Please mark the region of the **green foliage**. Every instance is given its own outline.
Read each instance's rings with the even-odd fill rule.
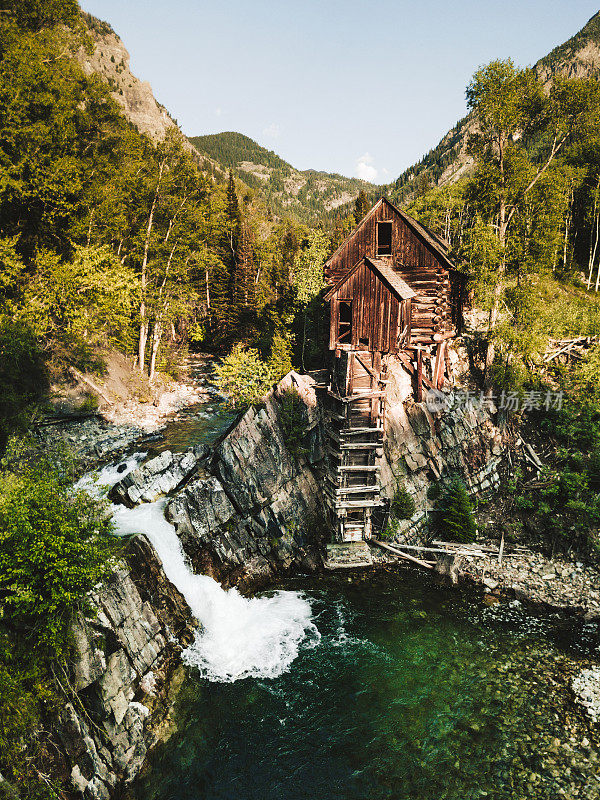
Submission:
[[[2,10],[9,12],[11,18],[15,20],[19,27],[37,31],[60,24],[73,26],[79,17],[79,6],[77,0],[5,0],[2,4]]]
[[[106,247],[77,247],[73,258],[65,260],[49,252],[40,253],[36,260],[36,271],[25,291],[22,315],[51,350],[58,351],[62,342],[75,350],[91,350],[99,344],[122,344],[126,337],[137,294],[138,283],[136,273],[125,265]]]
[[[358,225],[366,215],[371,208],[371,204],[368,199],[365,191],[361,189],[358,194],[354,206],[354,219],[356,224]]]
[[[284,330],[280,329],[275,332],[272,340],[271,351],[268,363],[271,378],[273,383],[277,382],[292,370],[292,345],[289,335]]]
[[[323,267],[328,255],[329,241],[326,235],[321,231],[314,231],[309,234],[308,241],[308,246],[299,251],[294,260],[294,285],[296,289],[297,301],[305,308],[313,298],[317,296],[325,285]]]
[[[234,346],[230,354],[222,359],[221,363],[216,366],[216,373],[217,383],[221,391],[228,396],[230,404],[235,407],[241,407],[259,402],[271,388],[273,383],[271,369],[261,359],[257,350],[246,347],[241,343]]]
[[[436,506],[434,521],[436,528],[442,537],[450,541],[469,543],[475,541],[477,534],[477,530],[472,506],[464,483],[456,477],[443,489]]]
[[[398,520],[404,520],[409,519],[415,514],[416,508],[415,502],[413,498],[403,485],[398,487],[390,504],[390,511],[393,517]]]
[[[3,473],[0,502],[0,589],[2,620],[20,633],[33,649],[40,649],[54,658],[64,657],[67,650],[67,633],[69,624],[77,610],[86,607],[86,594],[106,573],[107,563],[116,541],[110,537],[111,527],[103,506],[83,492],[74,492],[69,488],[70,476],[63,463],[56,463],[38,453],[34,462],[22,463],[19,473]],[[15,452],[9,452],[8,461],[15,458]]]
[[[89,608],[87,594],[108,572],[119,541],[112,536],[105,505],[72,488],[72,463],[65,453],[41,451],[36,441],[12,439],[0,471],[0,771],[7,782],[0,784],[6,797],[43,800],[59,797],[60,789],[44,776],[54,757],[47,730],[47,715],[58,707],[61,688],[53,676],[65,674],[70,651],[69,624],[77,612]],[[14,795],[10,794],[10,785],[16,788]]]
[[[288,451],[296,458],[307,454],[308,450],[303,445],[306,433],[306,427],[307,421],[305,404],[295,388],[291,388],[278,395],[278,419],[283,438]]]
[[[28,326],[21,322],[14,322],[9,318],[0,318],[0,455],[4,452],[9,436],[14,432],[25,430],[30,420],[30,416],[38,404],[45,399],[49,386],[44,355],[41,350],[37,338]]]

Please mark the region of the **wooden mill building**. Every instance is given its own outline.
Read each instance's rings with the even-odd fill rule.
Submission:
[[[359,541],[372,535],[374,512],[385,504],[380,495],[379,468],[384,432],[388,356],[395,355],[414,377],[414,395],[419,402],[422,398],[422,386],[440,388],[444,381],[447,341],[460,332],[466,280],[450,261],[446,244],[421,224],[382,197],[324,265],[326,278],[331,287],[324,298],[330,303],[329,349],[331,353],[329,385],[327,391],[327,492],[332,522],[340,541]],[[424,358],[434,364],[429,378],[423,372]]]

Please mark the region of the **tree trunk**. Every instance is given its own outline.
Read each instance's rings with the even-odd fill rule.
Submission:
[[[140,328],[138,348],[138,370],[143,373],[145,366],[145,353],[148,335],[148,326],[146,302],[145,303],[147,284],[147,269],[149,249],[155,211],[158,200],[160,187],[165,163],[166,162],[162,161],[159,168],[158,178],[152,203],[148,219],[141,270],[140,291],[141,289],[140,312]]]
[[[154,324],[152,342],[149,371],[149,379],[152,383],[155,374],[157,354],[159,349],[163,331],[162,323],[158,321]]]

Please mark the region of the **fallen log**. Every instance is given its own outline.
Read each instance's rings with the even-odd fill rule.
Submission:
[[[434,563],[421,560],[400,551],[376,539],[370,539],[368,541],[389,552],[395,556],[406,560],[419,566],[420,566],[433,571]]]
[[[78,382],[82,383],[105,400],[110,405],[114,405],[113,400],[111,400],[95,382],[85,376],[73,367],[69,367],[70,371]]]

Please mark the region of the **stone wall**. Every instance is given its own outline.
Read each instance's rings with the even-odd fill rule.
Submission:
[[[76,795],[88,800],[108,800],[117,786],[134,778],[156,738],[156,731],[168,712],[166,697],[173,672],[178,664],[181,647],[193,639],[194,624],[186,601],[166,578],[154,550],[146,539],[140,535],[132,542],[130,556],[114,572],[106,583],[98,587],[91,596],[94,613],[79,615],[73,627],[75,654],[71,676],[63,676],[71,698],[61,710],[55,728],[63,759],[67,780]]]

